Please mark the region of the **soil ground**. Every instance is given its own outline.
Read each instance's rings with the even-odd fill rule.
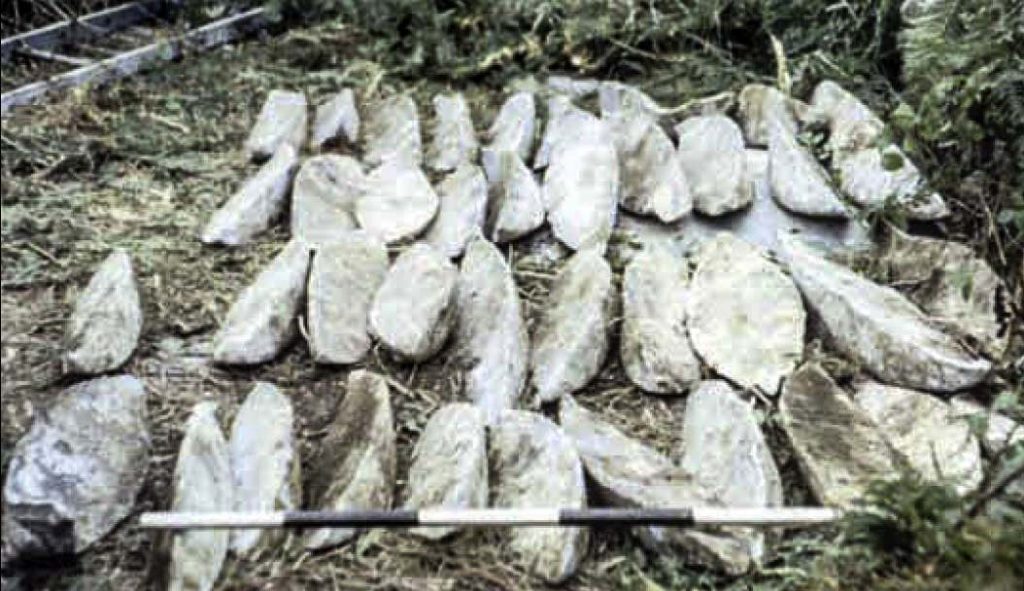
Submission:
[[[303,342],[275,362],[250,370],[228,371],[210,366],[205,357],[212,336],[231,303],[287,239],[286,222],[245,248],[219,249],[202,246],[196,237],[210,214],[254,170],[240,149],[265,96],[273,88],[298,89],[316,102],[342,86],[386,89],[390,81],[374,64],[345,59],[346,33],[342,29],[300,32],[198,55],[109,87],[76,91],[42,106],[20,110],[2,124],[2,445],[4,473],[12,446],[67,383],[61,375],[60,354],[64,326],[76,296],[97,264],[115,247],[126,247],[133,255],[144,304],[145,326],[139,349],[125,370],[145,379],[153,444],[146,484],[135,505],[135,512],[167,508],[170,478],[185,419],[197,400],[216,399],[225,428],[255,380],[277,384],[295,402],[304,471],[312,468],[325,427],[343,394],[347,370],[315,367]],[[312,555],[288,544],[250,562],[228,559],[218,589],[516,589],[544,587],[518,567],[501,545],[501,531],[467,533],[448,544],[426,544],[399,532],[372,532],[337,550]],[[643,552],[624,531],[598,530],[580,572],[565,589],[650,589],[737,584]],[[143,587],[153,540],[133,527],[131,518],[74,564],[48,565],[26,578],[29,587],[53,589],[131,589]],[[401,500],[412,446],[433,409],[457,397],[453,374],[446,369],[446,352],[425,366],[401,366],[376,349],[365,365],[390,377],[401,459],[396,495]],[[682,400],[645,396],[627,384],[618,365],[615,342],[604,374],[577,399],[631,434],[664,452],[671,450],[679,432]],[[556,269],[510,252],[531,322]],[[787,483],[787,503],[800,504],[808,500],[770,416],[764,421]],[[460,87],[470,101],[480,130],[502,103],[502,88]],[[445,88],[426,82],[395,88],[414,92],[422,116],[428,116],[431,95]],[[795,576],[792,568],[778,568],[779,583]]]

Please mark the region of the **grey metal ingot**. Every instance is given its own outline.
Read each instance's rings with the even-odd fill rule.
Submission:
[[[521,411],[506,411],[497,423],[490,428],[490,463],[494,480],[494,503],[495,507],[528,508],[552,506],[570,509],[586,508],[586,489],[580,459],[571,441],[558,426],[539,414]],[[552,584],[561,583],[573,575],[586,552],[588,533],[585,528],[553,527],[549,528],[519,528],[511,530],[511,548],[525,567]]]
[[[356,510],[390,509],[393,501],[396,471],[396,445],[389,389],[385,378],[372,372],[357,370],[349,374],[344,397],[322,442],[309,479],[309,497],[314,507],[335,511]],[[323,528],[308,532],[303,540],[307,549],[320,549],[340,545],[354,538],[358,531],[351,529]]]
[[[779,402],[779,417],[809,486],[819,501],[826,505],[848,508],[865,495],[870,485],[878,479],[896,479],[898,456],[894,455],[878,425],[816,364],[808,363],[797,370],[786,381]]]
[[[255,175],[244,183],[239,190],[214,212],[201,234],[201,241],[205,244],[237,246],[249,243],[259,234],[267,230],[287,209],[286,201],[299,163],[297,151],[289,145],[282,145],[270,160],[263,165]]]
[[[378,290],[370,310],[369,321],[370,332],[388,349],[403,359],[414,362],[424,361],[438,352],[445,343],[453,327],[455,316],[455,290],[458,277],[457,269],[445,256],[424,243],[415,243],[397,259]]]
[[[432,416],[421,433],[414,450],[408,478],[409,490],[405,505],[409,509],[427,509],[431,508],[460,509],[485,508],[488,501],[488,471],[487,442],[483,410],[467,403],[451,403],[440,408]],[[458,527],[424,527],[411,530],[412,534],[432,540],[440,540],[458,531]]]
[[[284,145],[291,147],[297,154],[305,144],[308,124],[308,108],[306,97],[301,93],[272,89],[259,114],[258,118],[245,144],[245,148],[251,159],[257,161],[263,161],[273,156]]]
[[[325,364],[353,364],[362,360],[371,348],[368,320],[372,302],[388,270],[388,258],[386,249],[382,242],[362,231],[353,231],[317,249],[310,271],[307,296],[307,315],[310,352],[315,362]]]
[[[396,95],[375,102],[366,107],[363,130],[364,161],[368,166],[376,167],[396,158],[408,160],[418,165],[422,163],[423,155],[421,132],[417,108],[412,98],[406,95]]]
[[[72,314],[68,322],[66,336],[65,368],[68,373],[86,375],[96,375],[117,369],[126,363],[136,348],[142,329],[143,315],[130,255],[124,249],[116,249],[100,265],[77,300]]]
[[[485,423],[492,425],[502,411],[519,406],[526,379],[530,344],[522,314],[517,287],[508,264],[494,245],[481,237],[471,243],[462,262],[456,292],[456,342],[454,358],[456,366],[464,372],[464,396],[483,410]]]
[[[356,145],[359,135],[360,119],[352,89],[345,88],[317,107],[312,139],[313,148],[320,150],[330,143],[341,141],[349,145]]]
[[[691,282],[687,325],[692,343],[697,354],[718,373],[744,388],[759,388],[768,395],[775,395],[782,378],[793,370],[803,355],[806,315],[800,293],[790,278],[755,247],[729,234],[722,234],[703,245],[698,258],[697,270]]]
[[[81,382],[60,393],[52,406],[39,412],[28,431],[12,449],[3,490],[3,535],[4,553],[14,559],[51,558],[65,554],[82,552],[101,539],[131,512],[137,495],[144,482],[149,455],[150,439],[145,418],[145,392],[143,384],[134,377],[126,375]]]
[[[830,340],[838,350],[854,359],[870,372],[885,382],[910,388],[939,392],[951,392],[968,388],[984,381],[991,369],[991,363],[970,353],[951,337],[940,331],[920,309],[892,288],[876,284],[839,265],[820,256],[794,236],[782,237],[781,253],[810,310],[821,322]]]
[[[471,117],[470,109],[463,96],[458,93],[448,95],[437,95],[433,98],[436,120],[433,132],[433,140],[427,152],[427,166],[436,171],[448,172],[475,161],[479,152],[479,144]]]

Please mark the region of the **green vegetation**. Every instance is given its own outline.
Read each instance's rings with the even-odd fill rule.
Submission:
[[[887,585],[892,587],[965,589],[974,587],[1011,589],[1024,575],[1019,558],[1024,555],[1024,515],[1019,511],[1004,513],[998,521],[986,516],[970,515],[973,505],[958,496],[952,487],[925,483],[912,476],[898,481],[876,484],[866,500],[869,510],[852,515],[847,522],[845,543],[852,553],[861,552],[873,558],[859,568],[851,564],[845,565],[855,577],[888,575]]]
[[[865,0],[837,3],[826,0],[650,0],[639,2],[607,0],[269,0],[269,7],[289,22],[315,22],[335,16],[360,32],[361,56],[384,67],[389,76],[503,84],[516,76],[556,71],[635,81],[667,104],[732,88],[751,80],[774,82],[804,99],[816,83],[828,77],[846,85],[890,122],[892,135],[951,203],[954,214],[947,228],[951,235],[970,241],[1019,288],[1024,242],[1024,61],[1024,5],[1015,0],[938,0],[906,3],[922,6],[911,19],[900,16],[903,3],[896,0]]]
[[[62,20],[70,19],[119,4],[118,0],[6,0],[0,8],[0,31],[4,37]]]
[[[949,233],[973,241],[979,250],[1019,285],[1024,244],[1024,56],[1024,4],[1014,0],[861,0],[839,3],[821,0],[265,0],[269,8],[291,25],[311,25],[337,20],[356,30],[360,56],[384,68],[389,76],[503,84],[517,76],[555,71],[639,81],[655,96],[676,105],[686,98],[718,92],[750,80],[775,81],[798,97],[807,97],[815,82],[833,78],[853,90],[892,123],[892,133],[954,207]],[[4,35],[59,18],[82,14],[110,5],[108,0],[15,1],[3,5]],[[218,15],[260,0],[185,0],[186,15]]]
[[[1024,60],[1024,7],[1015,0],[936,0],[901,15],[902,1],[877,0],[837,3],[826,0],[742,0],[625,2],[614,0],[373,0],[272,0],[270,4],[284,20],[336,18],[354,28],[360,58],[379,65],[389,78],[503,86],[516,77],[554,72],[629,80],[668,106],[754,81],[773,83],[803,99],[821,79],[834,79],[853,91],[890,123],[889,134],[921,168],[954,211],[944,229],[952,238],[968,242],[1010,281],[1013,300],[1022,301],[1021,261],[1024,256]],[[1007,473],[1021,477],[1024,447],[1019,444],[994,458],[981,493],[963,498],[951,486],[924,483],[912,475],[875,486],[864,512],[855,513],[833,532],[811,532],[781,540],[778,555],[755,580],[730,581],[696,573],[666,559],[621,570],[622,587],[640,589],[722,587],[784,589],[913,589],[1014,588],[1024,577],[1024,512],[999,500]],[[891,203],[865,214],[873,221],[906,225],[902,210]],[[1010,388],[1021,388],[1020,377],[1011,367],[1000,370]]]
[[[1024,52],[1024,4],[1011,0],[939,0],[929,3],[927,9],[912,18],[900,41],[903,48],[905,91],[891,118],[911,152],[925,163],[937,186],[954,188],[957,222],[994,259],[1006,256],[1020,264],[1024,234]]]
[[[555,72],[632,81],[669,106],[755,81],[775,84],[804,99],[819,80],[834,79],[853,91],[891,124],[890,133],[948,201],[954,214],[942,229],[951,238],[969,243],[1010,282],[1009,301],[1024,302],[1024,64],[1024,4],[1017,0],[933,0],[905,23],[900,0],[282,0],[268,2],[292,32],[262,48],[213,55],[152,74],[146,86],[125,84],[42,111],[35,122],[26,116],[4,124],[4,289],[48,288],[77,282],[112,242],[134,248],[143,276],[160,278],[169,287],[154,290],[146,313],[155,334],[185,334],[216,323],[238,287],[271,255],[273,243],[247,253],[209,253],[179,238],[192,232],[218,200],[246,175],[228,151],[240,145],[266,91],[295,84],[322,94],[342,83],[373,89],[381,81],[414,84],[420,102],[447,84],[469,90],[475,108],[494,108],[489,92],[521,76]],[[778,552],[756,577],[733,580],[693,571],[669,559],[655,560],[608,531],[580,587],[605,588],[614,576],[621,588],[647,590],[720,587],[742,589],[1017,589],[1024,576],[1024,500],[1005,502],[1005,482],[1024,467],[1024,444],[992,456],[983,492],[963,499],[948,486],[924,483],[913,476],[875,486],[867,506],[834,529],[789,534],[772,544]],[[368,559],[401,555],[404,566],[480,578],[479,565],[495,565],[491,574],[513,586],[520,575],[503,564],[492,540],[482,533],[440,559],[389,535],[367,536],[356,551],[334,557],[339,573],[367,573]],[[56,5],[81,13],[101,7],[102,0],[16,1],[3,4],[4,31],[44,24],[26,17],[27,6],[43,11]],[[264,374],[291,383],[316,384],[310,415],[335,389],[297,355]],[[288,573],[280,556],[237,575],[233,588],[257,587],[281,570],[312,586],[330,584],[305,564]],[[173,458],[175,434],[187,410],[186,400],[169,395],[158,398],[160,457]],[[1023,419],[1021,370],[1006,363],[995,380],[1006,393],[986,392],[1004,412]],[[30,384],[39,367],[53,369],[51,350],[40,350],[23,368],[17,383]],[[206,19],[239,2],[186,0],[188,9]],[[60,322],[24,320],[24,332],[56,341]],[[881,229],[906,217],[892,203],[867,214]],[[422,401],[409,395],[398,418],[410,426],[424,419]],[[90,572],[114,572],[120,554],[90,555]],[[125,555],[141,561],[147,542],[131,538]],[[143,496],[146,506],[158,506],[164,492],[156,485]],[[609,408],[636,403],[629,390],[602,395],[622,397]],[[642,421],[643,429],[666,429],[667,421]],[[402,431],[405,458],[415,429]],[[971,423],[979,434],[986,425],[981,417]],[[1020,338],[1007,359],[1021,355]],[[241,73],[224,81],[227,67]],[[787,496],[801,502],[805,490]]]
[[[641,590],[694,589],[823,590],[864,589],[902,591],[934,591],[976,589],[1016,591],[1024,575],[1024,512],[1002,508],[997,519],[988,514],[968,515],[976,504],[957,495],[953,487],[927,483],[910,474],[896,481],[877,483],[866,500],[864,511],[853,513],[834,529],[804,532],[775,543],[776,555],[754,576],[731,580],[693,571],[669,558],[623,571],[622,588]],[[629,558],[643,565],[639,556]]]

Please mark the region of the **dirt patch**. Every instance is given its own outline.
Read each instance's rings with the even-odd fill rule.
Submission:
[[[359,59],[357,46],[343,28],[290,34],[266,43],[250,43],[163,66],[149,74],[107,88],[75,92],[43,106],[22,110],[3,122],[2,188],[2,453],[5,472],[10,449],[30,425],[33,416],[64,387],[59,360],[63,330],[74,299],[93,269],[114,246],[133,253],[146,320],[140,347],[126,369],[146,383],[153,448],[145,486],[134,508],[138,512],[168,507],[170,480],[185,420],[196,401],[215,399],[225,430],[255,380],[272,382],[293,400],[304,474],[308,473],[343,393],[347,371],[315,366],[301,341],[275,362],[242,371],[214,368],[208,361],[210,340],[234,299],[288,239],[284,223],[252,245],[231,250],[202,247],[197,235],[213,210],[255,169],[246,162],[241,146],[267,92],[275,87],[302,90],[315,102],[345,84],[364,92],[384,88],[391,82],[377,65]],[[375,531],[344,547],[324,553],[307,553],[294,541],[251,561],[228,559],[220,589],[519,589],[545,586],[516,567],[499,530],[472,532],[445,544],[430,544],[398,532]],[[449,350],[419,366],[400,365],[377,348],[362,366],[389,377],[398,439],[397,499],[403,500],[412,448],[433,409],[456,398],[459,378],[448,369]],[[577,399],[627,433],[668,454],[680,438],[682,399],[644,396],[626,381],[617,360],[618,342],[613,340],[609,364]],[[154,539],[133,527],[131,518],[77,561],[31,574],[27,581],[35,588],[126,589],[142,587]],[[647,588],[653,577],[681,587],[730,582],[646,554],[622,531],[598,530],[581,571],[566,589]],[[558,265],[508,248],[530,325],[534,323]],[[478,129],[483,130],[503,101],[502,89],[463,86]],[[428,132],[430,96],[448,88],[427,81],[400,87],[413,93]],[[792,489],[800,491],[799,479],[786,478]]]

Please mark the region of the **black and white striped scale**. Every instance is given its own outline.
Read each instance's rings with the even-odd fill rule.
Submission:
[[[308,528],[360,528],[550,526],[623,526],[650,525],[666,527],[689,527],[702,525],[760,527],[797,527],[831,523],[840,518],[841,512],[834,509],[814,507],[746,508],[707,507],[703,508],[637,508],[633,509],[611,508],[565,509],[549,508],[527,509],[510,508],[338,511],[232,512],[154,512],[141,514],[139,526],[145,529],[187,530],[196,529]]]

